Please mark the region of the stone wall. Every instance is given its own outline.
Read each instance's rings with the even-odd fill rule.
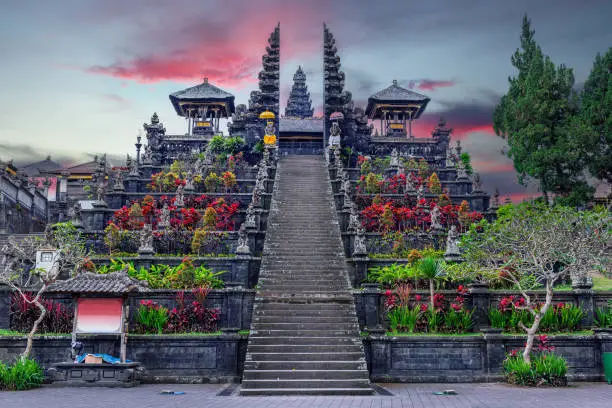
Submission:
[[[363,284],[362,289],[353,291],[359,324],[362,330],[374,332],[386,329],[387,325],[384,307],[384,291],[380,290],[377,284]],[[472,330],[477,331],[489,327],[488,316],[488,309],[496,307],[501,299],[511,295],[520,296],[516,291],[491,291],[481,286],[470,286],[470,290],[466,298],[466,306],[474,311],[473,318],[474,325]],[[572,291],[561,291],[554,294],[553,303],[559,303],[580,305],[585,314],[581,324],[582,329],[589,329],[593,326],[594,310],[598,307],[603,307],[612,296],[612,292],[595,292],[591,290],[580,289]],[[412,293],[422,295],[422,302],[429,302],[429,292],[425,290],[414,291]],[[453,299],[456,295],[456,291],[445,290],[435,292],[441,293],[448,299]],[[543,300],[545,295],[543,291],[530,293],[534,297]]]
[[[234,332],[229,332],[214,336],[146,336],[130,335],[127,344],[127,356],[129,360],[141,362],[146,370],[142,382],[155,383],[190,383],[213,382],[232,382],[239,381],[242,371],[246,349],[247,338]],[[71,361],[70,336],[45,336],[35,339],[32,355],[46,369],[50,368],[51,364]],[[84,343],[84,353],[106,353],[115,356],[119,355],[119,336],[99,335],[94,337],[78,337]],[[11,362],[24,350],[26,341],[23,337],[0,337],[0,361]]]
[[[489,331],[482,335],[466,336],[408,336],[404,337],[368,336],[363,341],[371,380],[377,382],[482,382],[499,381],[503,379],[502,364],[506,354],[511,350],[521,348],[526,340],[524,336],[505,336],[496,331]],[[602,353],[612,351],[612,331],[596,331],[596,335],[582,336],[550,336],[550,342],[555,348],[555,353],[567,358],[570,381],[603,381]]]
[[[220,319],[217,326],[219,330],[231,329],[236,330],[249,330],[250,326],[255,290],[231,286],[224,289],[211,291],[206,300],[206,306],[210,308],[216,308],[220,310]],[[128,297],[128,302],[130,306],[129,324],[132,328],[136,323],[135,314],[141,300],[152,300],[170,309],[177,307],[176,296],[179,291],[175,290],[155,290],[149,293],[133,294]],[[10,329],[10,291],[0,288],[0,329]],[[73,307],[73,297],[65,294],[53,294],[49,293],[45,297],[64,304],[69,308]]]

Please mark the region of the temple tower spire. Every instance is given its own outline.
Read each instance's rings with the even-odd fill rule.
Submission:
[[[313,116],[313,112],[312,105],[306,83],[306,76],[300,65],[293,77],[294,82],[288,99],[285,111],[285,116],[288,117],[305,118]]]

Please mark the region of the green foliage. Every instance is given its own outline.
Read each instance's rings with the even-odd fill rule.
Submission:
[[[222,154],[226,156],[231,154],[235,154],[243,150],[245,145],[245,140],[238,136],[230,137],[224,137],[220,135],[216,135],[210,140],[209,145],[212,153],[217,154]]]
[[[442,259],[428,256],[421,259],[417,264],[419,276],[426,279],[433,280],[441,278],[444,275],[446,264]]]
[[[462,309],[457,310],[450,308],[444,315],[443,319],[445,328],[450,332],[455,333],[463,333],[468,332],[471,328],[473,323],[472,320],[473,311],[469,311]]]
[[[555,386],[566,385],[567,363],[565,359],[552,353],[543,353],[533,357],[531,363],[524,361],[520,356],[508,356],[503,363],[503,368],[508,382],[513,384],[533,386],[544,384]]]
[[[471,157],[469,153],[467,152],[463,152],[460,156],[460,160],[461,160],[464,166],[467,173],[469,174],[473,174],[473,168],[471,164]]]
[[[162,306],[155,304],[141,304],[136,314],[136,322],[144,333],[152,333],[161,334],[168,321],[168,309]]]
[[[529,178],[536,178],[545,197],[550,193],[566,196],[573,196],[572,201],[586,201],[593,192],[586,183],[583,170],[586,164],[585,145],[581,143],[582,135],[589,130],[579,116],[578,105],[573,91],[574,77],[572,70],[563,65],[556,67],[549,57],[545,56],[533,37],[530,20],[525,16],[523,20],[521,40],[521,50],[517,50],[512,58],[512,63],[518,71],[518,75],[509,79],[509,91],[503,96],[495,110],[493,119],[495,132],[499,135],[506,138],[509,146],[508,155],[513,161],[521,184],[526,184]]]
[[[497,309],[491,309],[488,314],[489,316],[489,321],[492,328],[501,329],[505,329],[508,324],[508,319],[509,315]]]
[[[595,317],[594,322],[597,327],[602,328],[612,328],[612,308],[608,307],[604,307],[595,309]]]
[[[10,367],[0,362],[0,390],[4,389],[11,390],[26,390],[39,387],[44,382],[44,374],[43,370],[35,360],[27,358],[18,358]]]
[[[381,183],[383,182],[383,178],[381,175],[374,173],[368,173],[365,179],[365,189],[367,194],[377,194],[381,192]]]
[[[413,333],[416,327],[418,321],[422,314],[420,306],[416,306],[412,308],[408,306],[399,306],[389,311],[388,316],[391,330],[394,332],[406,332]]]
[[[378,266],[378,267],[369,268],[367,281],[372,283],[376,282],[388,287],[395,286],[400,283],[404,283],[417,278],[417,270],[412,266],[408,264],[400,264],[394,263],[394,264],[382,267]]]
[[[583,120],[589,128],[590,132],[587,132],[583,140],[587,157],[588,169],[594,177],[612,183],[612,48],[609,48],[604,56],[597,54],[591,71],[581,94],[581,115]]]
[[[127,262],[111,259],[110,264],[101,266],[97,269],[97,273],[103,274],[115,272],[127,268],[128,276],[141,280],[147,281],[151,289],[189,289],[203,287],[208,287],[214,289],[222,288],[224,285],[223,281],[218,277],[226,271],[214,272],[203,265],[195,266],[189,258],[185,258],[182,263],[176,266],[172,266],[161,264],[152,265],[149,269],[142,267],[136,269],[133,262]]]
[[[435,309],[428,309],[426,312],[427,328],[430,333],[434,333],[438,332],[443,323],[443,314]]]

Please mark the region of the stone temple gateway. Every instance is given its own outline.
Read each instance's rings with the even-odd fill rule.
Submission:
[[[501,365],[507,351],[520,346],[525,340],[490,330],[487,311],[498,306],[503,295],[475,285],[465,294],[465,304],[473,313],[471,331],[458,336],[387,336],[390,325],[385,306],[385,292],[367,278],[374,268],[408,263],[410,251],[435,250],[450,263],[462,260],[457,238],[474,220],[494,218],[500,197],[486,192],[459,141],[452,140],[452,125],[441,118],[429,135],[416,134],[414,124],[426,112],[430,99],[389,78],[388,86],[369,96],[366,106],[358,106],[347,89],[335,38],[329,28],[323,25],[323,113],[318,118],[313,108],[305,70],[297,66],[284,112],[280,111],[281,24],[268,37],[257,87],[243,104],[224,88],[203,77],[201,83],[168,95],[176,114],[185,119],[185,133],[169,135],[156,112],[142,125],[143,132],[125,163],[113,163],[104,155],[88,163],[65,168],[48,159],[19,170],[7,165],[0,175],[13,194],[2,196],[0,203],[19,217],[19,224],[30,233],[42,231],[41,212],[46,209],[49,222],[72,221],[95,253],[96,265],[110,266],[113,252],[104,232],[112,223],[127,236],[117,257],[147,270],[162,264],[175,268],[189,262],[223,274],[206,299],[206,307],[220,311],[214,330],[199,330],[206,337],[130,332],[126,356],[144,366],[143,382],[171,382],[242,381],[240,395],[368,395],[374,393],[371,381],[439,382],[496,381],[502,378]],[[562,336],[552,340],[568,359],[572,376],[594,381],[601,377],[600,352],[612,349],[612,337],[595,334],[580,337]],[[556,300],[581,306],[587,311],[579,329],[591,328],[594,309],[607,303],[610,295],[584,290],[561,292]],[[135,309],[152,299],[172,311],[179,287],[168,287],[124,295],[133,312],[125,318],[136,328]],[[70,358],[69,337],[37,340],[34,349],[45,366]],[[119,343],[108,337],[88,339],[88,351],[118,354]],[[0,286],[0,329],[11,328],[10,294]],[[21,341],[0,337],[0,359],[15,353]],[[33,180],[56,186],[56,195],[46,205]],[[49,297],[68,305],[76,292],[67,296],[62,284],[50,288]],[[0,218],[0,240],[18,229],[9,227],[12,217]],[[402,225],[395,230],[378,228],[383,223]],[[34,201],[16,214],[28,196]],[[419,295],[428,300],[429,292],[419,287]],[[394,203],[404,218],[395,220]]]

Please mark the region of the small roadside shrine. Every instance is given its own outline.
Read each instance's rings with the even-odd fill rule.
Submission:
[[[140,363],[127,360],[127,338],[129,315],[129,305],[127,298],[130,293],[146,292],[150,291],[146,283],[129,277],[126,269],[114,273],[106,274],[82,273],[74,278],[57,282],[50,286],[48,292],[72,294],[75,310],[72,337],[73,354],[77,354],[74,361],[54,364],[50,370],[54,384],[129,387],[139,384]],[[87,338],[102,336],[111,338],[115,335],[119,340],[119,358],[108,354],[81,352],[88,349]]]

